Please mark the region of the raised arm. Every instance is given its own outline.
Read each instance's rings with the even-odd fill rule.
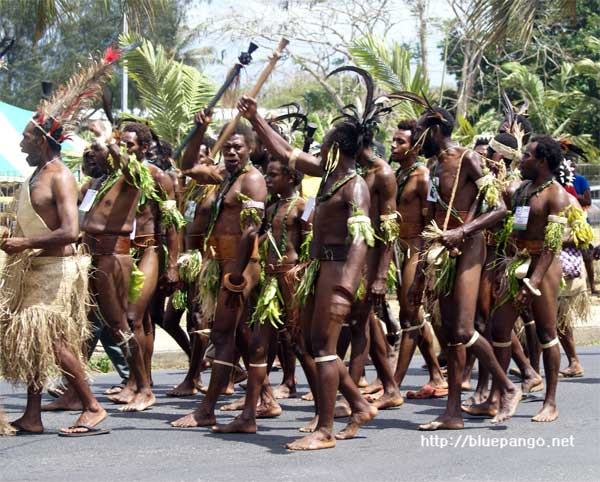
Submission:
[[[184,170],[192,168],[196,163],[206,131],[211,121],[212,110],[207,116],[202,110],[195,115],[194,120],[198,127],[196,131],[187,146],[182,158],[181,169]]]
[[[256,101],[248,96],[242,96],[237,106],[242,116],[249,120],[252,125],[254,130],[268,150],[272,155],[294,168],[302,172],[311,176],[320,177],[324,174],[324,169],[320,160],[313,156],[298,149],[293,147],[274,130],[270,126],[260,114],[258,114]]]

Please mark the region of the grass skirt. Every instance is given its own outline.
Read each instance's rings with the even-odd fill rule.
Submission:
[[[49,379],[62,374],[53,345],[59,341],[85,365],[82,348],[90,333],[87,314],[90,304],[88,285],[88,272],[91,262],[90,256],[48,257],[30,257],[23,255],[10,257],[1,275],[0,310],[0,374],[11,383],[23,382],[37,389],[42,389]]]
[[[0,436],[12,435],[16,432],[14,428],[9,423],[5,413],[1,407],[0,408]]]

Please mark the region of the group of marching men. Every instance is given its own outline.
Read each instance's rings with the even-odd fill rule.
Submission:
[[[400,387],[418,345],[431,377],[419,391],[406,394],[411,398],[448,397],[444,412],[419,430],[462,429],[464,412],[491,417],[494,424],[511,419],[523,394],[544,389],[539,360],[541,352],[546,376],[544,404],[533,420],[546,423],[557,419],[556,389],[559,374],[558,297],[565,281],[560,253],[568,247],[574,257],[591,242],[592,234],[578,201],[556,179],[568,184],[564,145],[546,135],[533,136],[527,118],[510,107],[501,128],[481,155],[452,141],[454,119],[448,111],[412,94],[396,93],[379,100],[368,94],[363,109],[345,109],[316,149],[295,147],[277,123],[259,116],[255,99],[243,95],[236,106],[245,119],[224,142],[218,164],[208,132],[211,111],[196,114],[197,128],[181,159],[180,169],[173,169],[170,146],[143,124],[132,122],[106,133],[94,122],[89,127],[96,137],[83,155],[83,173],[90,178],[79,187],[60,157],[60,144],[66,135],[56,115],[45,103],[25,129],[21,147],[35,171],[20,190],[15,231],[0,244],[5,253],[0,298],[0,373],[6,380],[28,384],[28,404],[22,417],[2,427],[3,432],[43,432],[41,410],[82,410],[75,424],[59,431],[60,436],[85,436],[109,432],[97,426],[108,416],[89,388],[84,365],[90,354],[90,330],[106,332],[128,364],[129,379],[108,396],[125,411],[143,411],[155,403],[150,376],[155,322],[166,328],[191,357],[187,377],[168,395],[183,396],[205,392],[195,411],[171,423],[175,427],[211,426],[214,432],[257,432],[256,418],[278,417],[282,410],[276,399],[296,396],[294,368],[298,359],[307,377],[316,411],[313,420],[299,430],[306,435],[286,446],[294,451],[334,447],[336,440],[351,438],[381,410],[403,405]],[[375,135],[379,121],[392,111],[389,101],[418,103],[423,112],[419,118],[400,120],[393,134],[390,161],[399,165],[396,171],[379,155]],[[242,411],[228,425],[216,425],[215,410],[219,395],[232,392],[232,384],[245,377],[240,358],[247,374],[245,398],[221,409]],[[390,290],[398,294],[401,333],[397,358],[390,364],[391,341],[397,333],[385,298]],[[56,401],[42,408],[41,391],[56,374],[63,374],[68,386]],[[284,372],[284,381],[273,393],[267,376],[278,353]],[[475,359],[479,359],[478,386],[471,398],[460,400]],[[364,394],[358,386],[370,356],[379,376]],[[511,356],[518,365],[523,384],[516,386],[506,375]],[[303,175],[321,180],[313,196],[303,196]],[[333,419],[338,416],[350,417],[344,430],[333,434]],[[199,373],[211,365],[210,383],[203,387]],[[360,70],[369,92],[374,91],[370,76]],[[185,312],[189,338],[178,325]],[[443,352],[438,357],[434,348],[434,331]],[[343,360],[349,344],[352,349],[348,368]],[[572,346],[572,334],[566,331],[565,346]],[[524,345],[514,327],[518,319]]]

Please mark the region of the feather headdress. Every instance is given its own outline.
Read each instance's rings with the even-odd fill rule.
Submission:
[[[373,79],[370,73],[363,69],[353,66],[343,66],[334,70],[327,75],[327,78],[338,73],[347,71],[357,73],[363,80],[366,87],[366,94],[362,106],[353,104],[349,104],[343,107],[340,115],[333,120],[334,123],[340,120],[352,123],[357,127],[359,134],[357,141],[358,146],[364,145],[364,141],[368,138],[372,139],[377,129],[382,116],[391,112],[393,107],[386,105],[386,97],[381,97],[375,98],[375,87]]]
[[[119,59],[125,49],[118,50],[109,47],[101,59],[92,59],[88,65],[83,67],[81,71],[72,76],[65,84],[61,86],[47,99],[42,99],[31,121],[53,142],[59,144],[68,138],[70,133],[74,131],[80,122],[82,113],[101,97],[104,86],[109,79],[115,62]],[[132,45],[126,49],[136,48]]]
[[[292,138],[294,132],[300,132],[303,137],[303,151],[308,152],[313,141],[313,137],[317,127],[313,124],[309,122],[308,115],[308,108],[306,113],[303,113],[300,105],[296,102],[292,102],[281,106],[279,108],[288,107],[288,112],[268,120],[268,122],[272,127],[277,126],[279,131],[285,131],[280,127],[287,122],[287,128],[285,132],[281,132],[290,139]],[[289,108],[295,108],[294,112]],[[290,123],[286,121],[293,121]]]

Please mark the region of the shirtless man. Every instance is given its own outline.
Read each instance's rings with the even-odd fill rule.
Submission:
[[[187,148],[182,161],[182,172],[201,184],[218,184],[219,188],[211,209],[211,214],[205,236],[205,258],[203,262],[204,274],[212,271],[211,284],[218,283],[218,294],[211,333],[211,340],[215,348],[210,382],[206,395],[198,408],[193,412],[173,422],[174,427],[212,426],[216,422],[214,411],[218,397],[229,382],[231,372],[234,367],[236,330],[241,319],[247,319],[250,312],[249,297],[258,284],[260,273],[258,258],[258,234],[262,219],[267,193],[263,176],[248,160],[254,146],[254,134],[248,126],[240,123],[235,128],[234,133],[225,141],[222,151],[225,166],[194,164],[211,117],[199,112],[195,120],[200,126]],[[198,283],[206,285],[201,273]]]
[[[554,173],[563,157],[560,145],[549,136],[536,136],[531,139],[521,158],[520,169],[524,180],[514,192],[510,193],[510,202],[514,215],[512,238],[518,252],[527,249],[530,260],[527,276],[519,284],[519,290],[515,297],[496,309],[492,321],[492,334],[495,353],[503,368],[507,368],[510,361],[512,329],[521,307],[531,306],[538,336],[543,352],[543,359],[546,378],[546,395],[542,408],[531,420],[538,422],[551,422],[559,416],[556,401],[556,390],[560,360],[560,351],[556,325],[557,305],[562,269],[558,254],[561,248],[566,220],[560,214],[569,204],[568,193],[554,180]],[[481,404],[472,406],[470,413],[493,416],[498,410],[497,384],[493,383],[492,391],[488,399]],[[561,236],[551,236],[553,230]]]
[[[374,307],[384,305],[387,288],[387,274],[392,255],[392,248],[397,236],[397,225],[400,221],[396,212],[396,196],[397,188],[394,173],[388,163],[374,154],[372,143],[368,143],[358,157],[358,164],[364,172],[362,176],[368,186],[370,197],[370,206],[369,217],[380,239],[376,239],[374,247],[368,249],[365,268],[362,275],[365,291],[363,297],[354,302],[348,319],[351,331],[351,355],[349,371],[352,379],[357,386],[362,374],[370,351],[378,376],[383,386],[383,395],[372,402],[379,409],[393,408],[402,405],[403,399],[400,394],[387,358],[387,351],[385,345],[381,346],[373,341],[370,350],[367,334],[371,320],[378,322],[373,316]]]
[[[62,162],[60,156],[60,142],[50,134],[55,119],[48,117],[45,123],[37,114],[26,126],[20,148],[27,156],[28,165],[37,167],[34,173],[22,184],[17,215],[17,230],[14,237],[2,239],[0,246],[7,254],[17,256],[34,250],[31,265],[23,274],[22,288],[11,291],[10,277],[4,280],[1,301],[4,308],[14,302],[3,297],[20,298],[20,306],[0,322],[0,371],[7,380],[27,382],[28,386],[26,412],[11,424],[19,433],[42,433],[44,429],[41,418],[41,392],[44,384],[56,369],[60,369],[81,401],[82,412],[72,427],[61,429],[60,434],[68,436],[99,433],[94,427],[106,418],[107,413],[94,397],[87,383],[81,348],[85,340],[82,335],[87,324],[86,309],[77,309],[75,299],[83,306],[88,293],[79,291],[87,288],[87,265],[82,268],[73,244],[78,238],[77,187],[73,174]],[[63,337],[47,342],[48,334],[63,333]],[[14,346],[22,347],[17,353]],[[21,338],[17,344],[14,337]]]
[[[466,349],[470,348],[481,363],[488,367],[502,394],[500,408],[493,422],[498,423],[512,417],[521,398],[521,391],[507,377],[495,357],[491,345],[473,329],[477,300],[477,291],[471,288],[478,285],[485,256],[485,242],[481,230],[498,222],[507,212],[501,200],[487,212],[479,214],[481,203],[476,182],[483,177],[480,158],[475,152],[457,146],[451,139],[454,122],[452,115],[440,108],[428,108],[418,121],[415,134],[417,138],[423,136],[423,154],[428,158],[436,157],[430,175],[430,213],[443,232],[437,239],[455,261],[455,275],[446,291],[439,290],[438,295],[443,327],[448,341],[448,400],[445,412],[433,421],[420,426],[420,430],[462,429],[464,425],[460,407],[462,375],[465,367]],[[415,281],[408,293],[409,302],[418,303],[417,288],[422,282],[423,271],[418,267]]]
[[[415,137],[416,120],[402,120],[398,125],[392,140],[391,160],[401,163],[397,173],[397,206],[402,218],[400,226],[400,238],[397,242],[398,253],[396,258],[400,265],[396,268],[401,274],[398,290],[398,298],[400,306],[400,320],[402,331],[398,360],[394,377],[396,384],[401,386],[418,344],[427,365],[430,376],[428,383],[417,392],[407,392],[408,398],[427,398],[447,395],[447,385],[442,374],[433,346],[433,331],[430,325],[424,321],[421,303],[423,285],[417,286],[415,293],[415,305],[410,302],[407,295],[410,287],[415,283],[415,273],[423,242],[420,235],[425,226],[425,218],[428,214],[427,197],[429,182],[429,171],[425,165],[418,161],[418,148]],[[423,279],[417,276],[417,281],[422,283]]]
[[[184,287],[187,300],[187,323],[190,340],[189,354],[190,362],[188,370],[184,379],[180,384],[167,392],[167,396],[182,397],[194,395],[203,387],[200,376],[201,366],[208,342],[208,338],[202,335],[200,330],[209,328],[209,320],[204,319],[198,300],[198,289],[197,280]],[[208,226],[211,208],[216,197],[218,185],[214,184],[200,185],[196,184],[193,188],[189,197],[183,196],[182,203],[182,210],[187,223],[184,229],[184,250],[187,255],[193,255],[197,251],[201,257],[204,252],[204,235]],[[195,164],[202,164],[210,166],[214,163],[207,155],[214,144],[214,140],[206,136],[202,142]],[[165,316],[165,324],[172,323],[179,323],[183,311],[174,307],[171,300]],[[191,188],[186,186],[184,193]],[[185,181],[185,175],[181,181]]]
[[[479,333],[484,335],[491,343],[492,339],[491,315],[498,300],[497,291],[493,289],[495,278],[502,275],[500,263],[496,262],[499,255],[504,254],[505,246],[501,246],[498,252],[498,232],[502,227],[503,221],[484,231],[486,243],[486,257],[480,283],[475,326]],[[490,140],[487,155],[488,162],[491,173],[496,177],[503,168],[507,170],[516,169],[520,158],[517,139],[507,132],[502,132]],[[542,379],[526,357],[517,336],[512,334],[513,347],[512,351],[523,378],[522,388],[523,394],[543,389]],[[463,410],[469,412],[465,407],[483,402],[489,395],[489,374],[484,366],[480,365],[479,369],[477,386],[473,395],[463,403]],[[470,378],[469,360],[468,359],[465,380],[463,380],[463,386]],[[471,360],[471,369],[473,364]]]
[[[301,247],[311,228],[308,220],[302,219],[306,204],[297,189],[303,176],[276,159],[272,159],[267,163],[266,174],[266,184],[274,202],[268,208],[260,245],[264,243],[266,254],[264,273],[265,279],[251,321],[253,330],[249,352],[248,381],[243,412],[230,423],[213,427],[213,431],[223,433],[256,433],[257,406],[261,392],[265,390],[264,384],[268,379],[268,359],[269,349],[277,337],[277,329],[274,325],[284,328],[293,334],[298,333],[299,314],[298,305],[294,295],[296,284],[292,270],[296,267],[300,259]],[[261,411],[267,406],[273,404],[269,399],[272,395],[263,393]],[[268,301],[266,293],[272,290],[276,286],[277,293]],[[272,318],[273,309],[282,314],[276,318]],[[314,368],[306,372],[310,375],[314,373]],[[300,361],[305,364],[304,356]],[[267,383],[267,392],[271,391]]]
[[[122,391],[108,397],[112,402],[124,404],[120,411],[141,411],[155,404],[150,384],[151,358],[154,340],[153,329],[148,308],[157,287],[160,268],[159,256],[160,238],[162,234],[161,217],[161,203],[157,200],[166,194],[166,199],[174,201],[174,186],[170,177],[165,171],[150,163],[144,161],[152,140],[150,129],[145,125],[138,123],[129,123],[122,128],[121,140],[126,146],[128,155],[133,155],[147,168],[153,179],[155,196],[143,193],[142,203],[138,207],[135,222],[135,231],[132,243],[138,268],[144,275],[143,286],[138,299],[128,304],[127,317],[134,334],[136,341],[142,352],[142,365],[140,370],[132,370],[132,375]],[[178,247],[177,232],[174,226],[170,226],[167,230],[168,262],[166,273],[166,278],[172,290],[178,281],[177,264]]]
[[[133,262],[130,252],[131,241],[130,236],[133,230],[140,193],[139,184],[140,167],[131,165],[128,154],[121,154],[117,142],[107,147],[98,144],[99,152],[96,156],[97,174],[90,184],[80,208],[86,212],[82,225],[84,233],[83,242],[91,251],[95,274],[91,281],[91,289],[98,307],[98,314],[107,325],[113,338],[122,349],[130,368],[132,377],[137,381],[137,390],[130,402],[119,409],[123,411],[142,410],[154,404],[154,397],[149,385],[144,367],[143,348],[140,342],[131,331],[127,315],[129,287]],[[86,197],[88,193],[93,200],[90,205],[86,205]]]
[[[344,363],[336,356],[336,347],[342,325],[349,313],[357,290],[361,272],[366,259],[367,247],[363,234],[372,233],[370,219],[366,215],[369,211],[369,192],[365,182],[355,171],[356,158],[362,149],[359,139],[361,128],[355,120],[337,123],[326,135],[321,148],[321,159],[326,160],[337,150],[339,155],[335,168],[328,171],[321,161],[313,156],[289,145],[281,136],[277,134],[257,112],[256,101],[244,95],[238,104],[238,109],[251,123],[255,131],[271,154],[290,166],[312,176],[325,176],[321,184],[315,207],[313,237],[310,250],[312,260],[298,289],[304,293],[314,293],[314,302],[306,304],[303,309],[313,313],[311,326],[306,328],[310,336],[309,351],[313,356],[317,366],[316,386],[311,386],[318,406],[318,420],[315,431],[286,446],[293,450],[312,450],[330,448],[336,445],[336,439],[354,438],[360,426],[369,421],[377,414],[377,409],[367,403],[350,377]],[[338,386],[353,411],[350,421],[344,430],[333,436],[333,419]],[[352,231],[362,233],[356,236],[349,236]]]

